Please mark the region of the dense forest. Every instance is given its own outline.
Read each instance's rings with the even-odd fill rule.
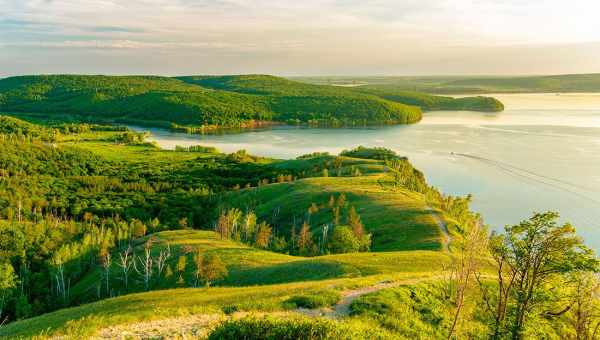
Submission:
[[[387,98],[383,95],[340,87],[312,85],[270,76],[240,76],[208,77],[198,76],[173,78],[153,76],[125,76],[121,77],[99,76],[52,75],[14,77],[0,80],[0,111],[41,115],[46,119],[94,123],[125,123],[200,131],[222,127],[250,127],[266,122],[328,126],[354,126],[415,123],[421,119],[423,109],[454,109],[458,107],[476,110],[496,110],[500,108],[495,100],[480,97],[470,98],[467,106],[464,99],[438,98],[435,106],[422,105],[421,94],[408,94]]]

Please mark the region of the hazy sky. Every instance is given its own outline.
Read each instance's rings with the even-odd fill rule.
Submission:
[[[285,75],[410,75],[437,74],[542,74],[600,72],[600,0],[273,0],[0,0],[0,76],[41,73],[163,74],[210,74],[265,73]]]

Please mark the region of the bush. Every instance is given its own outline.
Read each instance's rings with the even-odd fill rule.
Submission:
[[[280,319],[269,317],[264,318],[250,317],[240,319],[226,321],[216,328],[209,336],[208,340],[245,339],[294,340],[301,339],[389,339],[382,333],[374,330],[324,319],[295,318],[285,319]]]
[[[208,153],[212,153],[217,154],[221,152],[217,149],[217,148],[209,146],[195,145],[193,146],[186,147],[182,146],[175,146],[175,151],[180,152],[189,152]]]
[[[331,252],[335,254],[346,253],[352,253],[359,252],[361,246],[361,242],[356,237],[353,232],[351,228],[347,226],[336,226],[333,232],[328,246]]]
[[[329,290],[322,291],[316,292],[312,294],[298,295],[292,297],[286,301],[293,304],[299,308],[304,308],[313,309],[328,306],[334,305],[341,299],[341,295],[337,291]]]
[[[358,146],[357,148],[350,150],[345,150],[340,153],[340,156],[344,156],[349,157],[365,159],[384,160],[389,160],[400,159],[397,153],[392,150],[386,148],[380,147],[376,147],[370,148],[362,146]]]

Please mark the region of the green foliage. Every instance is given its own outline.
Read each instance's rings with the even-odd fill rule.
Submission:
[[[164,127],[191,132],[199,132],[218,127],[248,127],[259,121],[281,121],[296,120],[303,123],[338,126],[343,125],[398,124],[413,123],[421,119],[421,112],[419,108],[385,100],[378,97],[337,88],[308,85],[274,77],[260,76],[238,76],[224,77],[225,81],[210,77],[184,77],[178,78],[129,76],[125,77],[56,75],[52,76],[38,76],[16,77],[0,80],[0,110],[11,112],[32,112],[52,114],[57,117],[61,114],[80,121],[105,122],[124,122]]]
[[[115,142],[130,145],[135,145],[144,144],[147,137],[149,137],[149,133],[139,133],[128,131],[123,133],[122,133],[115,136]]]
[[[335,254],[344,253],[354,253],[358,252],[361,248],[361,243],[359,239],[355,236],[351,228],[346,226],[338,226],[334,228],[334,229],[330,239],[328,245],[330,251]]]
[[[193,145],[193,146],[186,147],[178,146],[175,147],[175,151],[182,152],[189,152],[208,153],[212,153],[216,154],[220,153],[218,149],[214,147],[197,145]]]
[[[401,159],[395,151],[386,148],[380,147],[376,147],[370,148],[362,146],[359,146],[354,149],[350,150],[345,150],[340,153],[340,156],[344,156],[349,157],[365,159],[386,160]]]
[[[588,272],[597,273],[600,269],[600,263],[593,252],[583,244],[582,240],[576,235],[574,226],[567,224],[560,225],[557,221],[559,216],[556,212],[535,213],[531,218],[513,226],[506,226],[504,235],[497,235],[492,238],[491,251],[497,267],[497,284],[500,290],[492,303],[491,292],[487,291],[485,295],[488,308],[487,312],[492,316],[492,336],[496,338],[510,334],[513,339],[522,339],[527,330],[531,326],[530,322],[536,319],[538,315],[553,315],[556,303],[568,298],[564,292],[551,290],[547,285],[551,282],[567,282],[568,274]]]
[[[449,327],[452,320],[452,304],[441,284],[424,284],[420,285],[386,289],[360,297],[351,304],[351,315],[360,318],[372,321],[401,338],[414,339],[446,339]],[[484,324],[475,319],[470,321],[458,338],[486,339],[485,331],[487,330]]]
[[[295,295],[286,301],[294,305],[298,308],[302,308],[313,309],[324,307],[331,306],[339,302],[341,296],[339,292],[330,289],[326,290],[319,291],[309,294]]]
[[[5,263],[0,263],[0,326],[4,321],[4,317],[3,313],[5,304],[8,298],[11,294],[13,289],[17,286],[17,277],[14,271],[12,264],[4,262]]]
[[[15,136],[19,138],[42,139],[46,141],[51,141],[55,140],[57,132],[47,128],[42,127],[38,125],[29,123],[9,116],[0,115],[0,134],[11,135]]]
[[[218,327],[210,334],[209,339],[266,339],[270,340],[323,339],[370,339],[383,339],[387,338],[385,333],[363,327],[358,327],[342,323],[324,319],[294,318],[276,318],[268,317],[262,318],[250,317],[240,319],[227,321]]]
[[[473,97],[463,97],[457,98],[431,95],[422,93],[405,91],[399,90],[393,86],[383,86],[367,86],[359,87],[360,91],[378,96],[387,100],[403,103],[420,107],[424,110],[430,111],[437,110],[461,110],[472,111],[495,112],[499,112],[504,110],[504,105],[495,98],[479,96]]]

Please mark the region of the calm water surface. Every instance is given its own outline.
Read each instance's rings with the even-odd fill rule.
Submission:
[[[165,148],[198,144],[214,146],[225,152],[247,149],[252,154],[280,158],[292,158],[315,151],[337,152],[360,145],[387,147],[409,157],[415,166],[424,172],[429,182],[447,193],[458,195],[474,194],[473,209],[481,213],[488,224],[497,229],[528,217],[535,211],[555,210],[561,213],[563,220],[573,223],[589,245],[600,251],[600,94],[517,94],[495,96],[506,104],[506,111],[493,114],[453,111],[427,113],[421,123],[408,126],[356,129],[328,129],[282,128],[238,134],[202,136],[173,133],[163,130],[152,130],[152,139]]]

